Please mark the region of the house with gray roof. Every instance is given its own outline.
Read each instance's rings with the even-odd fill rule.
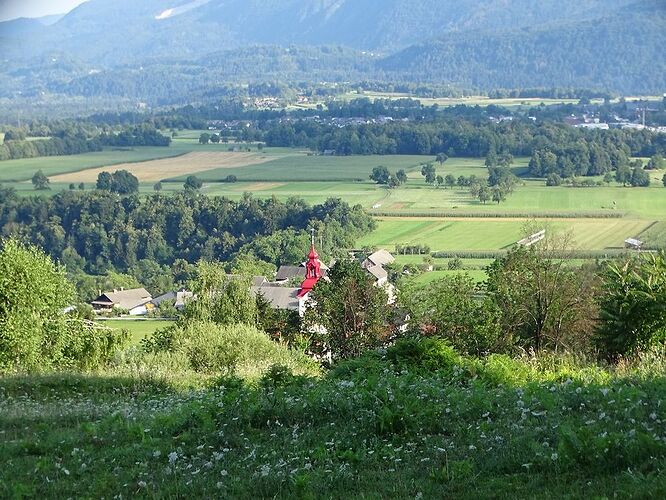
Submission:
[[[299,297],[300,288],[285,287],[274,284],[267,283],[260,286],[252,286],[251,291],[254,296],[261,295],[274,309],[287,310],[297,312],[302,317],[305,312],[305,306],[308,299],[307,296]]]
[[[364,262],[362,263],[362,267],[367,269],[367,268],[375,266],[382,266],[382,267],[395,262],[395,258],[387,250],[381,249],[368,256]]]
[[[148,310],[153,307],[151,303],[152,297],[150,293],[144,288],[126,290],[122,289],[105,292],[91,302],[94,310],[99,313],[105,312],[109,312],[115,309],[127,310],[130,315],[137,316],[147,314]]]

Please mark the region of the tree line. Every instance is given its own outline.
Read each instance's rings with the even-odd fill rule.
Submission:
[[[52,156],[76,155],[85,153],[102,151],[103,146],[128,147],[141,146],[169,146],[172,138],[162,135],[159,131],[149,124],[145,124],[135,127],[128,127],[116,134],[110,131],[97,132],[85,127],[66,127],[53,132],[58,135],[49,138],[28,140],[26,129],[11,129],[5,133],[4,142],[0,146],[0,161],[6,160]],[[43,130],[35,133],[48,133]],[[45,130],[51,131],[50,127],[45,127]]]
[[[201,260],[230,261],[244,254],[277,266],[301,261],[308,246],[307,228],[316,228],[321,237],[321,254],[329,257],[354,246],[356,239],[374,228],[375,222],[358,206],[350,206],[339,199],[330,199],[319,205],[310,206],[297,197],[282,203],[276,199],[258,200],[247,194],[239,201],[201,195],[192,190],[170,195],[155,194],[147,197],[123,196],[107,191],[66,191],[50,197],[19,197],[7,188],[0,191],[0,231],[3,237],[15,237],[36,245],[67,266],[69,271],[80,270],[93,275],[102,275],[110,271],[131,272],[147,262],[170,267],[177,261],[194,262]]]
[[[387,155],[391,154],[434,155],[443,152],[449,156],[482,157],[494,154],[510,154],[514,156],[532,156],[541,151],[557,152],[561,170],[569,170],[578,175],[596,175],[619,165],[626,156],[650,156],[666,150],[666,136],[645,130],[583,130],[552,122],[534,123],[529,120],[516,120],[506,123],[474,122],[456,118],[451,120],[443,119],[432,122],[421,122],[353,125],[342,128],[332,125],[306,121],[267,124],[265,129],[255,131],[255,138],[265,141],[269,146],[296,147],[307,147],[316,151],[334,151],[338,155]],[[531,168],[533,174],[543,176],[546,170],[541,168],[536,159]]]

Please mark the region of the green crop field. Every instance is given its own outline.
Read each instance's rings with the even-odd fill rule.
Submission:
[[[527,220],[479,218],[454,219],[406,217],[383,217],[378,219],[378,228],[371,234],[366,236],[359,241],[360,246],[375,246],[394,249],[396,245],[404,245],[413,244],[428,245],[432,251],[486,251],[506,249],[525,236],[524,227]],[[561,233],[571,233],[573,247],[578,250],[599,250],[615,248],[622,248],[625,239],[639,234],[650,226],[649,222],[637,219],[558,219],[543,221],[550,231]]]
[[[413,171],[418,170],[420,164],[434,160],[434,157],[401,155],[383,156],[311,156],[301,153],[292,154],[263,164],[236,168],[226,168],[204,172],[199,177],[205,181],[221,181],[229,175],[234,175],[241,181],[344,181],[367,180],[373,168],[380,165],[387,167],[392,172],[402,169]],[[184,181],[184,177],[179,177],[173,180]]]

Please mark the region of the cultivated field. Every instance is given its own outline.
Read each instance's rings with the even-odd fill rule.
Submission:
[[[58,183],[79,182],[95,182],[100,172],[114,170],[127,170],[138,178],[140,182],[154,182],[178,175],[186,176],[210,170],[220,171],[231,170],[264,163],[271,160],[269,156],[258,153],[238,152],[192,152],[184,155],[170,158],[146,161],[138,163],[127,163],[114,165],[110,168],[106,166],[51,177],[52,182]]]
[[[163,180],[163,193],[182,191],[185,178],[192,173],[206,182],[201,190],[204,194],[240,199],[246,191],[258,198],[276,197],[283,201],[290,197],[299,197],[312,204],[321,203],[330,197],[338,197],[352,204],[359,204],[379,218],[378,230],[360,240],[357,245],[384,247],[391,250],[397,245],[421,244],[445,253],[494,252],[508,248],[524,236],[524,225],[527,220],[538,219],[552,231],[570,234],[574,249],[603,254],[604,250],[618,251],[627,237],[639,237],[652,248],[664,248],[666,244],[666,192],[661,183],[662,171],[652,173],[653,184],[648,188],[630,188],[611,183],[607,186],[586,188],[546,187],[543,179],[532,179],[527,176],[528,158],[516,158],[512,171],[522,179],[514,193],[499,205],[491,202],[484,204],[472,197],[465,188],[436,188],[426,185],[420,173],[420,165],[435,158],[427,156],[360,156],[344,157],[314,156],[298,149],[266,148],[260,152],[252,145],[253,152],[228,152],[229,147],[249,147],[223,144],[201,146],[197,141],[200,131],[190,131],[177,136],[170,148],[139,148],[68,157],[43,158],[0,163],[0,180],[22,178],[24,183],[8,183],[22,193],[34,194],[29,179],[39,166],[50,176],[54,192],[83,181],[88,189],[93,186],[99,172],[105,170],[127,169],[139,177],[141,193],[152,193],[154,181]],[[438,175],[487,177],[483,159],[451,158],[442,165],[435,163]],[[369,180],[369,173],[377,165],[383,165],[393,173],[402,168],[408,173],[408,182],[399,188],[390,190]],[[465,265],[478,274],[485,264]],[[237,176],[237,183],[219,182],[229,175]],[[438,274],[420,280],[429,280]]]
[[[383,217],[378,219],[378,227],[376,231],[360,240],[358,245],[367,246],[375,246],[394,249],[396,245],[427,245],[434,251],[489,251],[507,249],[524,237],[526,219],[492,218],[434,218],[406,217]],[[590,250],[621,249],[626,238],[637,236],[650,226],[650,222],[637,219],[543,219],[538,221],[552,232],[561,233],[570,233],[573,249],[580,250]]]
[[[367,181],[373,168],[380,165],[384,166],[394,173],[401,168],[407,171],[420,170],[420,164],[433,161],[435,157],[423,156],[395,155],[385,156],[352,156],[346,157],[324,156],[309,156],[302,152],[295,151],[291,154],[280,157],[274,157],[260,165],[243,166],[206,171],[197,176],[203,180],[210,182],[221,181],[230,174],[234,175],[241,181],[265,182],[314,181]],[[174,181],[183,181],[185,176],[180,175]]]

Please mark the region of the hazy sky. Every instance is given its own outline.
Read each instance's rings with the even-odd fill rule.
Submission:
[[[38,17],[55,14],[59,14],[68,12],[86,0],[0,0],[0,21],[12,19],[20,17]]]

